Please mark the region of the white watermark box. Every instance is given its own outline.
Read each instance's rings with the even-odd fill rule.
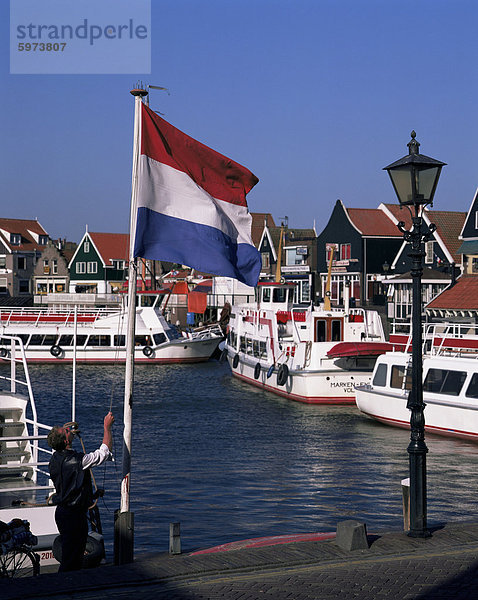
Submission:
[[[10,0],[10,73],[15,74],[149,74],[151,70],[151,0]]]

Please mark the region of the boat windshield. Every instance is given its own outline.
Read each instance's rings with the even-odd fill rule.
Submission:
[[[167,328],[165,330],[166,335],[168,336],[169,340],[173,340],[180,339],[182,336],[180,332],[175,326],[171,325]]]

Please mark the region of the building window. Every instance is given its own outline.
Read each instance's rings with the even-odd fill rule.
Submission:
[[[49,274],[50,272],[49,260],[48,259],[44,259],[43,262],[43,273],[45,274]]]
[[[79,274],[85,274],[86,272],[86,263],[84,262],[78,262],[76,265],[76,273]]]
[[[434,253],[433,250],[434,246],[434,242],[433,241],[429,241],[425,243],[425,263],[428,264],[432,264],[433,262]]]
[[[26,257],[22,257],[20,255],[17,259],[17,266],[18,270],[25,270],[27,267],[27,261]]]
[[[51,264],[51,268],[52,274],[58,274],[58,263],[57,259],[52,259]]]
[[[87,267],[87,272],[92,274],[96,274],[98,271],[98,266],[96,262],[88,262]]]
[[[40,235],[39,238],[39,245],[46,245],[48,241],[48,236],[44,235]]]
[[[347,244],[341,244],[340,247],[340,260],[349,260],[351,257],[351,244],[349,243]]]
[[[0,256],[0,267],[1,269],[5,269],[6,267],[6,256]]]
[[[261,253],[262,263],[262,268],[266,269],[270,267],[270,256],[268,252],[263,252]]]
[[[475,229],[478,229],[478,211],[475,211]]]
[[[90,249],[90,244],[88,240],[84,242],[84,251],[85,253],[89,253]]]
[[[112,265],[114,269],[120,270],[124,270],[125,268],[125,261],[123,260],[112,259]]]
[[[296,248],[290,248],[286,249],[286,266],[300,265],[304,264],[305,260],[304,262],[305,256],[302,254],[298,254],[297,250],[299,250]]]
[[[21,243],[21,235],[19,234],[10,233],[10,243],[13,245],[20,245]]]
[[[29,293],[29,280],[19,280],[19,293]]]
[[[0,294],[6,294],[8,290],[7,285],[7,278],[5,277],[0,277]]]

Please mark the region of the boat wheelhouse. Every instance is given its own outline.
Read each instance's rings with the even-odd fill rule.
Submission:
[[[293,400],[308,403],[346,404],[354,402],[354,384],[368,382],[377,356],[393,347],[386,343],[380,315],[375,311],[351,307],[347,296],[344,307],[308,306],[293,306],[295,284],[260,282],[256,289],[256,302],[232,306],[225,350],[234,376],[246,382]]]

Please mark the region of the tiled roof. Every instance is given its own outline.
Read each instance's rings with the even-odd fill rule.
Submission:
[[[396,226],[382,210],[378,209],[347,208],[346,210],[350,219],[355,226],[364,236],[387,237],[402,237],[402,235]]]
[[[437,226],[437,232],[445,244],[453,258],[455,263],[461,263],[461,257],[458,253],[458,250],[461,244],[461,240],[458,239],[464,224],[467,214],[466,212],[444,211],[428,211],[427,215],[431,222]]]
[[[252,239],[255,246],[257,248],[260,242],[264,228],[265,224],[270,228],[275,227],[275,223],[271,214],[269,213],[259,213],[251,212],[252,220],[252,226],[251,231],[252,235]]]
[[[14,245],[10,243],[9,236],[7,239],[0,231],[0,239],[9,249],[17,251],[19,250],[24,251],[43,250],[46,245],[39,245],[30,232],[39,235],[48,236],[48,234],[43,228],[37,220],[18,219],[0,218],[0,230],[6,231],[10,234],[20,234],[22,239],[20,245]]]
[[[128,260],[129,256],[129,234],[107,233],[98,233],[88,232],[89,236],[95,245],[101,256],[106,266],[111,266],[111,260]]]
[[[453,287],[444,291],[428,304],[426,309],[474,310],[478,310],[478,276],[461,276]]]
[[[398,204],[383,204],[388,210],[395,218],[398,222],[401,221],[405,223],[405,229],[410,230],[412,226],[412,223],[410,211],[406,208]]]

